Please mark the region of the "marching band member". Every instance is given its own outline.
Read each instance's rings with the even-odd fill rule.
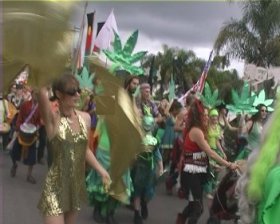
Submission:
[[[11,177],[15,177],[17,169],[17,162],[22,158],[24,164],[28,166],[27,179],[29,183],[35,184],[36,182],[35,178],[32,175],[33,167],[36,162],[36,149],[37,131],[41,124],[40,121],[40,117],[37,100],[37,97],[34,90],[32,90],[32,96],[31,100],[24,102],[20,107],[20,108],[16,123],[16,131],[17,137],[14,143],[13,147],[11,151],[11,156],[13,164],[11,171]]]

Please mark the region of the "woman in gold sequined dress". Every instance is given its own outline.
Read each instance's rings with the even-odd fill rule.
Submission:
[[[60,77],[53,85],[53,92],[59,103],[59,110],[55,113],[51,110],[46,90],[42,88],[39,94],[39,106],[42,117],[45,124],[53,161],[46,178],[41,197],[38,206],[44,217],[44,224],[74,224],[76,220],[78,210],[80,210],[82,202],[86,201],[85,180],[85,162],[98,171],[102,178],[103,184],[108,184],[110,180],[109,174],[98,162],[88,146],[88,138],[90,127],[90,118],[88,114],[74,109],[80,97],[80,91],[78,82],[73,75],[66,74]]]

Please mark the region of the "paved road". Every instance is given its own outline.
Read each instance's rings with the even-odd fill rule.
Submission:
[[[26,175],[27,167],[19,163],[19,165],[17,174],[15,178],[11,178],[10,175],[11,160],[8,154],[1,151],[0,154],[0,224],[38,224],[42,223],[42,219],[40,216],[39,211],[36,207],[40,194],[42,185],[47,169],[47,165],[36,165],[34,169],[34,176],[37,180],[37,184],[33,185],[27,182],[26,181]],[[162,184],[157,187],[157,194],[153,200],[149,203],[149,209],[150,217],[143,223],[148,224],[174,224],[177,213],[181,211],[186,201],[180,199],[175,196],[166,196],[163,184]],[[117,210],[116,217],[120,224],[133,224],[133,212],[124,207],[122,207]],[[92,218],[92,208],[85,206],[79,214],[78,220],[77,224],[93,224],[95,223]],[[206,211],[201,218],[199,224],[205,224],[208,215]],[[232,224],[232,222],[224,222],[222,223]]]

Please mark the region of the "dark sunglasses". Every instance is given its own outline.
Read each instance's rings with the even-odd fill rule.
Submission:
[[[263,109],[262,108],[261,112],[269,112],[267,110]]]
[[[64,93],[70,96],[74,96],[78,93],[81,94],[81,89],[79,88],[75,88],[71,89],[63,91]]]

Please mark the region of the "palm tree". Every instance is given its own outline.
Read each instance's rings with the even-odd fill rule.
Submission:
[[[160,52],[156,55],[149,54],[145,56],[142,62],[142,67],[147,69],[147,72],[150,69],[151,63],[154,57],[154,70],[160,70],[160,74],[161,78],[159,83],[160,85],[160,90],[156,94],[157,98],[162,98],[164,90],[168,88],[172,73],[175,83],[178,87],[176,90],[176,96],[178,96],[183,93],[183,94],[193,86],[198,80],[205,65],[206,61],[202,59],[197,57],[193,51],[176,48],[171,48],[166,45],[163,45],[163,52]],[[207,82],[214,88],[218,88],[220,91],[221,99],[225,100],[225,102],[231,102],[231,97],[230,90],[232,87],[237,88],[242,84],[237,74],[236,70],[232,71],[224,70],[224,67],[228,65],[229,61],[228,57],[218,57],[216,56],[213,61],[212,65],[208,73]]]
[[[222,52],[229,57],[245,60],[246,63],[252,63],[258,66],[266,67],[273,66],[280,66],[280,0],[248,0],[241,3],[243,6],[242,10],[244,14],[240,20],[232,19],[222,27],[215,43],[214,47],[217,53]]]
[[[173,72],[175,81],[179,86],[178,92],[184,94],[192,85],[193,81],[193,77],[192,72],[195,67],[193,66],[194,62],[198,60],[198,59],[195,54],[192,50],[187,50],[179,49],[173,63]]]
[[[176,90],[176,95],[184,94],[187,90],[191,88],[198,79],[201,73],[206,62],[202,59],[198,58],[192,50],[187,50],[176,48],[170,47],[167,45],[163,45],[163,52],[159,52],[156,56],[151,54],[145,56],[142,62],[142,67],[146,68],[146,72],[150,67],[154,57],[154,69],[160,71],[160,79],[159,83],[160,85],[160,89],[158,95],[162,96],[163,92],[168,88],[170,80],[172,75],[175,83],[178,87]]]

